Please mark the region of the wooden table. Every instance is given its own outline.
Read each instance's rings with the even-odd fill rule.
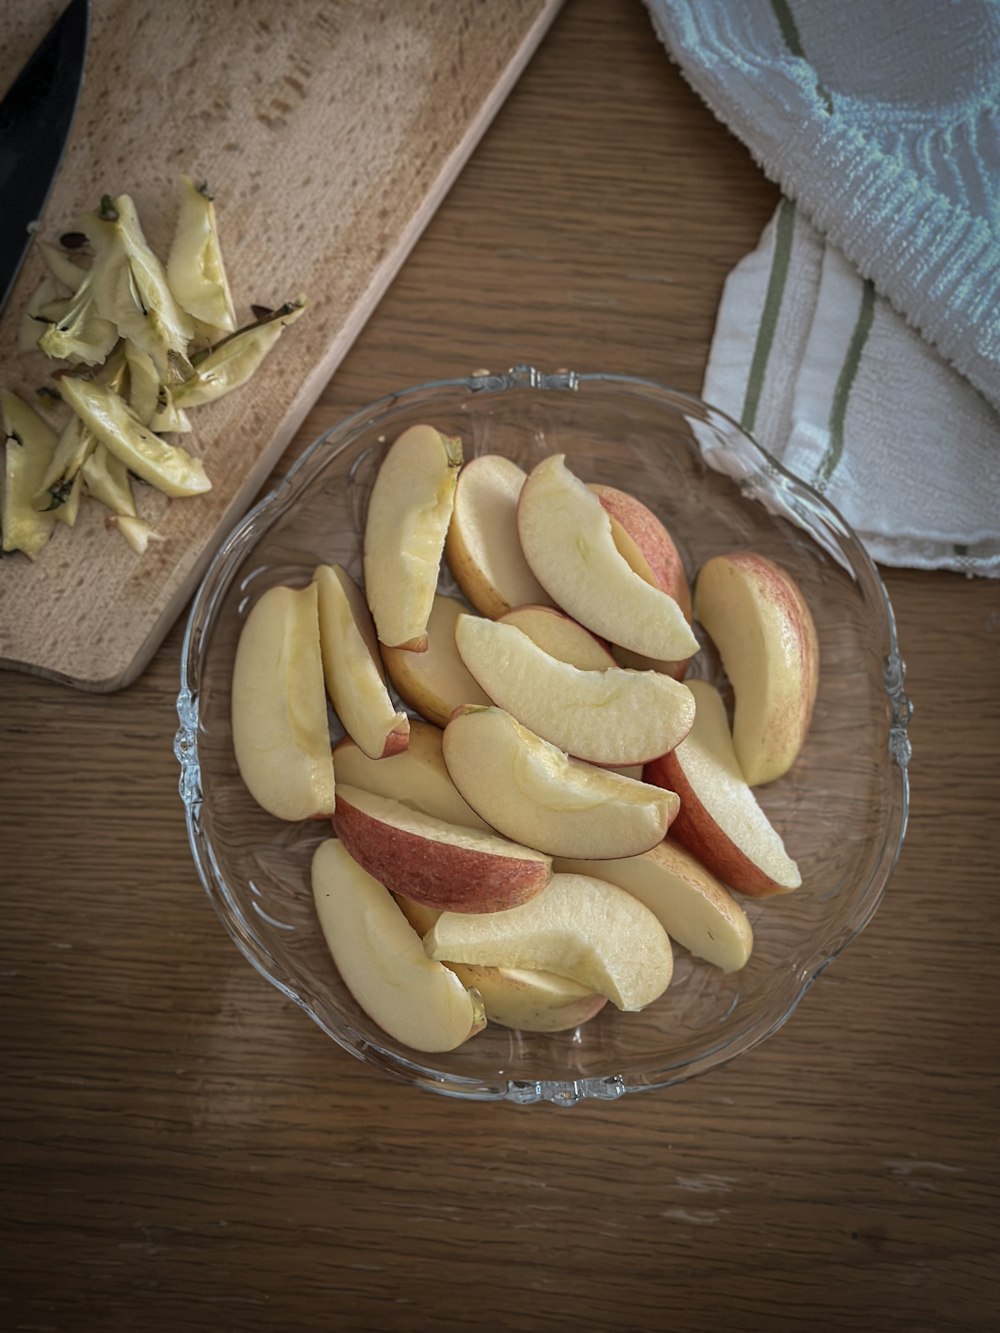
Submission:
[[[824,977],[781,1033],[731,1066],[673,1091],[572,1109],[453,1103],[380,1078],[342,1052],[243,962],[212,914],[189,857],[171,747],[182,625],[178,623],[137,684],[105,698],[7,672],[0,680],[3,751],[3,1202],[0,1323],[7,1330],[213,1330],[664,1328],[947,1330],[996,1328],[998,820],[1000,588],[950,575],[888,571],[915,710],[912,821],[905,852],[876,921]],[[349,410],[397,386],[521,362],[638,373],[698,392],[723,278],[769,218],[777,193],[669,64],[639,3],[570,0],[495,123],[289,450],[285,462]]]

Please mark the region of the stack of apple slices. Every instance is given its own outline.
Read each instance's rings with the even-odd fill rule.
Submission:
[[[273,816],[288,820],[330,818],[336,837],[320,843],[312,861],[312,887],[321,928],[341,977],[364,1011],[393,1038],[419,1051],[452,1050],[491,1022],[532,1031],[559,1031],[589,1021],[606,1003],[635,1012],[662,996],[672,979],[674,943],[728,973],[745,966],[754,943],[748,918],[734,893],[760,898],[799,887],[800,873],[752,790],[787,773],[806,737],[818,682],[818,642],[807,604],[787,573],[759,554],[742,552],[712,557],[699,571],[692,600],[683,563],[663,523],[634,496],[575,477],[561,454],[545,457],[527,476],[511,459],[485,454],[464,465],[460,441],[420,424],[405,431],[386,452],[371,494],[364,541],[364,592],[342,567],[319,565],[304,588],[270,587],[252,607],[238,642],[232,685],[233,739],[238,768],[253,798]],[[735,696],[733,732],[721,692],[704,680],[685,678],[698,648],[693,619],[713,638]],[[444,557],[465,600],[437,591]],[[330,705],[346,736],[331,749]]]

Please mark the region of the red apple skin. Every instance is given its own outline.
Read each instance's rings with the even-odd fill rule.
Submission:
[[[680,800],[680,808],[670,827],[670,836],[690,853],[711,873],[732,889],[748,897],[758,898],[789,893],[789,888],[776,882],[737,846],[711,815],[688,780],[675,750],[646,764],[642,780],[675,792]]]
[[[392,892],[442,911],[477,913],[502,911],[522,904],[541,893],[551,877],[551,860],[522,860],[515,856],[499,856],[426,838],[381,821],[355,807],[338,793],[337,807],[331,823],[351,856],[370,874]]]
[[[679,553],[666,528],[651,510],[631,494],[610,486],[594,483],[589,487],[598,497],[606,512],[619,523],[636,544],[648,564],[660,587],[677,601],[690,624],[692,617],[691,594],[685,570]]]
[[[409,728],[401,729],[394,729],[387,734],[381,758],[387,758],[402,752],[408,748],[409,742]]]

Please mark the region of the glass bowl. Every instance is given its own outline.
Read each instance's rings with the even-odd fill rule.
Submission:
[[[824,500],[784,470],[728,417],[696,399],[644,379],[603,374],[545,373],[519,366],[508,373],[429,383],[385,398],[340,423],[310,446],[275,490],[246,516],[218,551],[195,598],[184,642],[176,744],[191,847],[201,879],[222,922],[245,957],[345,1050],[385,1073],[452,1097],[563,1104],[667,1087],[712,1069],[762,1041],[782,1025],[816,977],[872,918],[898,855],[906,825],[909,712],[890,603],[875,568],[853,532]],[[752,957],[744,970],[728,976],[677,947],[674,979],[663,997],[639,1014],[619,1013],[609,1005],[583,1028],[556,1034],[524,1033],[493,1025],[453,1053],[425,1057],[392,1040],[369,1020],[341,981],[321,936],[310,891],[309,864],[316,844],[332,834],[326,820],[288,825],[258,809],[239,779],[232,748],[228,697],[236,641],[249,606],[271,584],[306,584],[317,562],[340,562],[358,580],[368,491],[385,449],[404,428],[423,420],[462,438],[465,456],[501,452],[528,470],[546,454],[560,451],[578,476],[633,492],[659,515],[678,545],[690,578],[711,555],[749,547],[781,563],[798,581],[816,618],[821,654],[819,694],[807,743],[790,773],[757,794],[802,869],[803,887],[792,895],[743,901],[756,935]],[[707,645],[691,671],[725,685],[717,659]],[[441,590],[458,592],[443,565]]]

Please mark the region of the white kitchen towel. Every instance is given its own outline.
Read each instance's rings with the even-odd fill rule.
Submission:
[[[887,565],[948,569],[1000,577],[1000,414],[935,352],[801,215],[793,202],[784,199],[762,235],[759,247],[733,270],[725,285],[703,387],[703,397],[736,419],[783,465],[827,497],[857,531],[873,558]]]
[[[989,0],[646,0],[655,28],[688,80],[788,196],[757,252],[732,275],[719,321],[705,395],[729,411],[742,393],[760,442],[824,489],[887,561],[998,573],[997,411],[1000,406],[1000,5]],[[771,259],[784,274],[780,294]],[[742,306],[763,297],[771,307]]]

